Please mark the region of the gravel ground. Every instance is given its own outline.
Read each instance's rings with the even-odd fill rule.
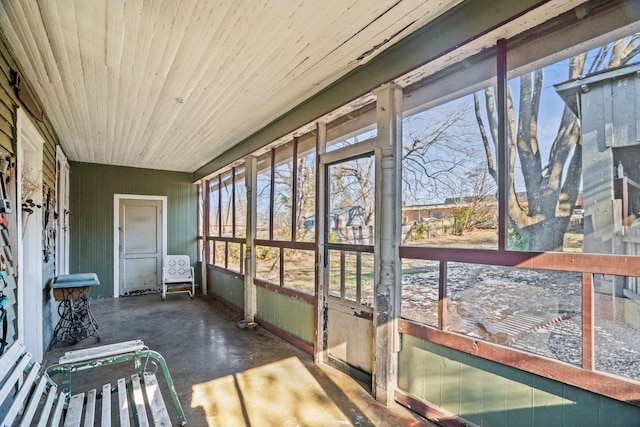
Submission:
[[[495,342],[579,366],[581,362],[581,280],[579,274],[553,271],[518,269],[502,267],[451,263],[448,267],[448,310],[449,330]],[[612,298],[609,290],[608,294],[596,292],[595,328],[596,369],[634,379],[640,380],[640,304],[624,298]],[[403,293],[402,317],[433,326],[437,325],[438,263],[426,261],[412,261],[410,265],[405,264],[403,274]],[[605,281],[597,290],[612,289]]]

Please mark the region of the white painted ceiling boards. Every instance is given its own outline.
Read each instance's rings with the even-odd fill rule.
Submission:
[[[461,0],[243,0],[1,0],[0,24],[23,70],[39,97],[69,159],[75,161],[192,172],[358,66],[452,7]]]

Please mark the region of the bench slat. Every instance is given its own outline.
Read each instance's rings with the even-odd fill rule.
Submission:
[[[161,426],[171,426],[172,424],[160,390],[156,376],[154,373],[144,373],[144,379],[145,389],[153,420],[156,427]]]
[[[119,405],[120,423],[121,427],[130,427],[128,401],[127,397],[126,384],[125,380],[122,378],[118,380],[118,395]]]
[[[48,392],[47,398],[42,410],[39,422],[37,427],[46,427],[46,423],[49,417],[54,401],[57,396],[57,385],[52,384]]]
[[[95,414],[96,394],[96,389],[91,389],[87,394],[87,401],[85,405],[85,416],[84,427],[94,427]]]
[[[37,377],[40,366],[37,362],[31,368],[27,377],[22,385],[22,386],[14,398],[12,404],[6,414],[4,420],[8,425],[12,425],[20,411],[22,410],[28,394],[31,390],[32,385],[34,384]],[[12,377],[16,374],[23,375],[24,366],[21,369],[17,370]],[[25,359],[30,360],[31,356],[28,352],[21,362]]]
[[[59,426],[67,396],[64,392],[61,391],[58,398],[53,416],[50,425],[52,427],[57,427]]]
[[[104,385],[103,384],[102,395],[102,408],[101,427],[111,427],[111,384],[109,383]]]
[[[133,340],[114,344],[101,346],[80,350],[66,352],[64,356],[59,359],[59,364],[68,363],[75,363],[99,358],[113,356],[125,353],[135,352],[144,348],[144,344],[142,340]]]
[[[131,376],[132,381],[133,395],[134,402],[136,407],[136,411],[138,420],[138,427],[149,427],[149,424],[144,401],[144,398],[140,382],[139,375],[135,374]]]
[[[7,379],[0,390],[0,402],[4,402],[9,394],[13,392],[15,386],[24,375],[24,371],[30,361],[31,357],[30,353],[22,354],[22,358],[19,360],[18,364],[13,370],[11,374]],[[5,372],[11,371],[11,367],[9,367]]]
[[[67,410],[65,419],[64,423],[64,427],[79,427],[80,425],[82,415],[82,411],[84,404],[84,399],[85,393],[80,393],[75,395],[71,396]]]
[[[16,342],[10,347],[7,350],[0,359],[0,372],[9,372],[17,362],[20,358],[22,354],[26,352],[24,344],[20,342]]]
[[[22,416],[20,427],[25,427],[29,426],[34,416],[40,402],[40,400],[44,393],[46,387],[48,383],[48,377],[42,376],[31,396],[29,403],[27,407]]]

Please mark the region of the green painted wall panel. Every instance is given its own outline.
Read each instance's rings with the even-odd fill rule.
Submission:
[[[257,291],[257,315],[261,318],[309,344],[313,344],[314,334],[314,322],[313,305],[301,300],[281,295],[258,286]]]
[[[113,277],[114,213],[114,194],[125,194],[167,196],[167,254],[188,254],[195,265],[197,251],[196,236],[196,187],[191,180],[192,175],[188,173],[131,168],[74,162],[70,162],[70,272],[96,272],[102,285],[90,291],[93,297],[105,297],[113,295],[113,282],[118,279]]]
[[[640,425],[640,408],[575,387],[435,344],[413,337],[402,335],[402,349],[399,356],[398,388],[455,414],[473,423],[484,426],[536,426],[621,426]]]
[[[232,275],[213,269],[209,268],[208,273],[209,289],[223,298],[239,307],[244,308],[244,281]]]
[[[463,379],[460,392],[460,416],[463,418],[468,419],[482,413],[483,401],[483,389],[484,385],[483,378],[483,372],[475,367],[464,364],[461,368],[460,374]]]

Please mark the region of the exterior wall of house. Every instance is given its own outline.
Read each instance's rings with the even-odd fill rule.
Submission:
[[[167,224],[167,254],[188,254],[194,264],[197,258],[196,225],[197,188],[191,181],[192,175],[188,173],[131,168],[74,162],[70,162],[70,272],[95,272],[102,284],[91,292],[92,297],[107,297],[113,295],[113,274],[114,220],[113,216],[114,194],[126,194],[167,196],[168,201]]]
[[[402,349],[399,354],[399,370],[398,389],[429,402],[476,425],[495,426],[562,426],[591,425],[628,426],[637,424],[639,412],[637,407],[559,382],[422,340],[403,333],[402,340]]]
[[[44,195],[49,194],[51,203],[55,198],[55,148],[58,142],[58,138],[50,123],[46,117],[41,121],[35,118],[16,96],[12,83],[11,71],[20,71],[3,37],[0,37],[0,157],[5,158],[13,155],[13,164],[8,171],[10,179],[5,185],[7,194],[4,196],[11,201],[13,208],[13,213],[4,215],[9,223],[9,236],[10,242],[3,242],[3,246],[8,244],[12,248],[13,268],[2,271],[7,281],[7,287],[4,292],[8,299],[4,307],[8,310],[9,328],[8,335],[10,344],[17,336],[17,267],[18,263],[17,242],[18,237],[17,228],[17,215],[20,211],[20,203],[17,199],[16,192],[15,158],[17,139],[16,119],[18,108],[22,108],[44,138],[45,143],[43,147],[43,173],[42,177]],[[51,246],[49,257],[42,263],[43,334],[45,348],[52,336],[53,326],[57,321],[57,303],[52,299],[49,284],[54,275],[55,267],[55,247]]]

